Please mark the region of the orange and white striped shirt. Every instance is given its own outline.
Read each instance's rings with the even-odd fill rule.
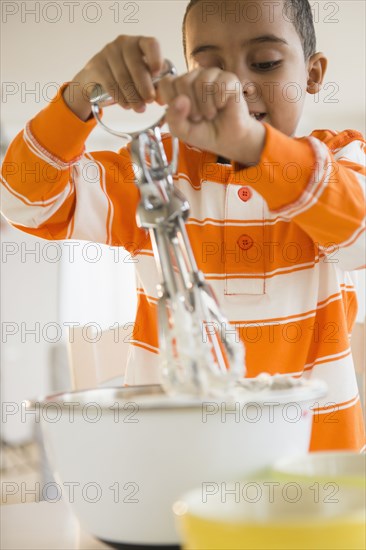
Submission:
[[[311,449],[351,449],[360,451],[365,443],[363,420],[349,339],[357,311],[357,300],[350,271],[364,267],[365,234],[364,161],[365,143],[360,133],[348,130],[339,133],[327,130],[318,130],[303,138],[290,138],[266,124],[266,141],[260,162],[256,167],[244,168],[236,163],[220,164],[216,155],[181,143],[175,184],[186,196],[191,206],[187,229],[198,265],[213,288],[222,309],[245,343],[247,376],[253,377],[261,372],[289,374],[325,380],[329,389],[327,397],[316,404]],[[82,121],[67,107],[62,98],[64,85],[52,102],[32,119],[10,145],[2,167],[2,209],[5,216],[14,227],[41,238],[54,240],[77,239],[124,247],[136,256],[138,307],[126,377],[126,384],[159,383],[157,313],[156,309],[158,276],[148,232],[136,226],[135,214],[140,194],[134,182],[134,171],[128,147],[116,152],[85,152],[84,142],[96,124],[94,120]],[[165,134],[164,143],[168,158],[171,154],[170,135]],[[91,167],[99,177],[89,178]],[[27,169],[26,178],[21,166]]]

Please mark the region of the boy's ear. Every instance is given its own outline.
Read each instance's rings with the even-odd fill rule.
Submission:
[[[319,52],[311,56],[308,62],[308,71],[307,92],[311,94],[317,94],[321,89],[328,63],[327,59],[323,53]]]

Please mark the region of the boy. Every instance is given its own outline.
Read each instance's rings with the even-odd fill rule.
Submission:
[[[302,112],[306,93],[315,94],[320,90],[327,64],[324,55],[316,53],[314,28],[308,0],[283,0],[271,3],[262,0],[233,2],[194,0],[189,3],[183,23],[183,38],[188,74],[162,79],[155,93],[151,79],[164,68],[163,58],[158,42],[154,38],[122,36],[104,47],[57,95],[53,102],[37,115],[13,141],[5,158],[3,211],[12,226],[46,239],[85,239],[127,248],[138,258],[137,273],[138,310],[126,378],[126,384],[159,383],[156,313],[156,284],[158,279],[149,236],[135,224],[135,211],[139,199],[128,151],[84,153],[84,141],[95,126],[86,92],[92,82],[98,82],[124,106],[143,113],[145,104],[154,100],[169,105],[166,118],[171,132],[180,139],[179,164],[174,184],[186,195],[191,207],[187,228],[196,260],[217,295],[220,305],[245,342],[247,375],[251,377],[264,371],[325,379],[329,389],[326,399],[316,404],[311,449],[350,449],[361,451],[364,445],[364,429],[349,340],[357,308],[356,297],[349,271],[362,267],[364,254],[364,208],[362,155],[364,144],[361,134],[350,130],[339,133],[320,129],[305,138],[293,138]],[[24,181],[10,168],[19,161],[37,166],[42,178]],[[100,181],[87,181],[86,166],[96,168]],[[171,150],[169,134],[163,139],[168,156]],[[131,80],[136,91],[131,98]]]

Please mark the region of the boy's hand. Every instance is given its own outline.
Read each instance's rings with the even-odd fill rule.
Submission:
[[[265,127],[250,115],[241,84],[235,74],[215,68],[204,69],[198,68],[182,76],[166,76],[158,84],[158,95],[157,99],[159,103],[168,105],[166,119],[172,133],[181,140],[199,148],[210,151],[231,160],[248,165],[258,163],[264,146],[265,136]]]
[[[122,35],[108,44],[87,63],[85,67],[75,76],[72,82],[64,91],[63,96],[65,101],[71,110],[84,121],[91,115],[89,96],[97,82],[125,109],[133,108],[137,112],[143,112],[146,107],[146,103],[154,101],[156,97],[156,91],[152,82],[152,78],[164,70],[164,61],[158,41],[152,37]]]

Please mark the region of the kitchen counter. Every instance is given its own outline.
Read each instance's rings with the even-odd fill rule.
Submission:
[[[65,503],[60,500],[54,503],[43,501],[37,503],[4,505],[0,507],[1,531],[1,550],[102,550],[111,548],[83,531],[74,515]]]

